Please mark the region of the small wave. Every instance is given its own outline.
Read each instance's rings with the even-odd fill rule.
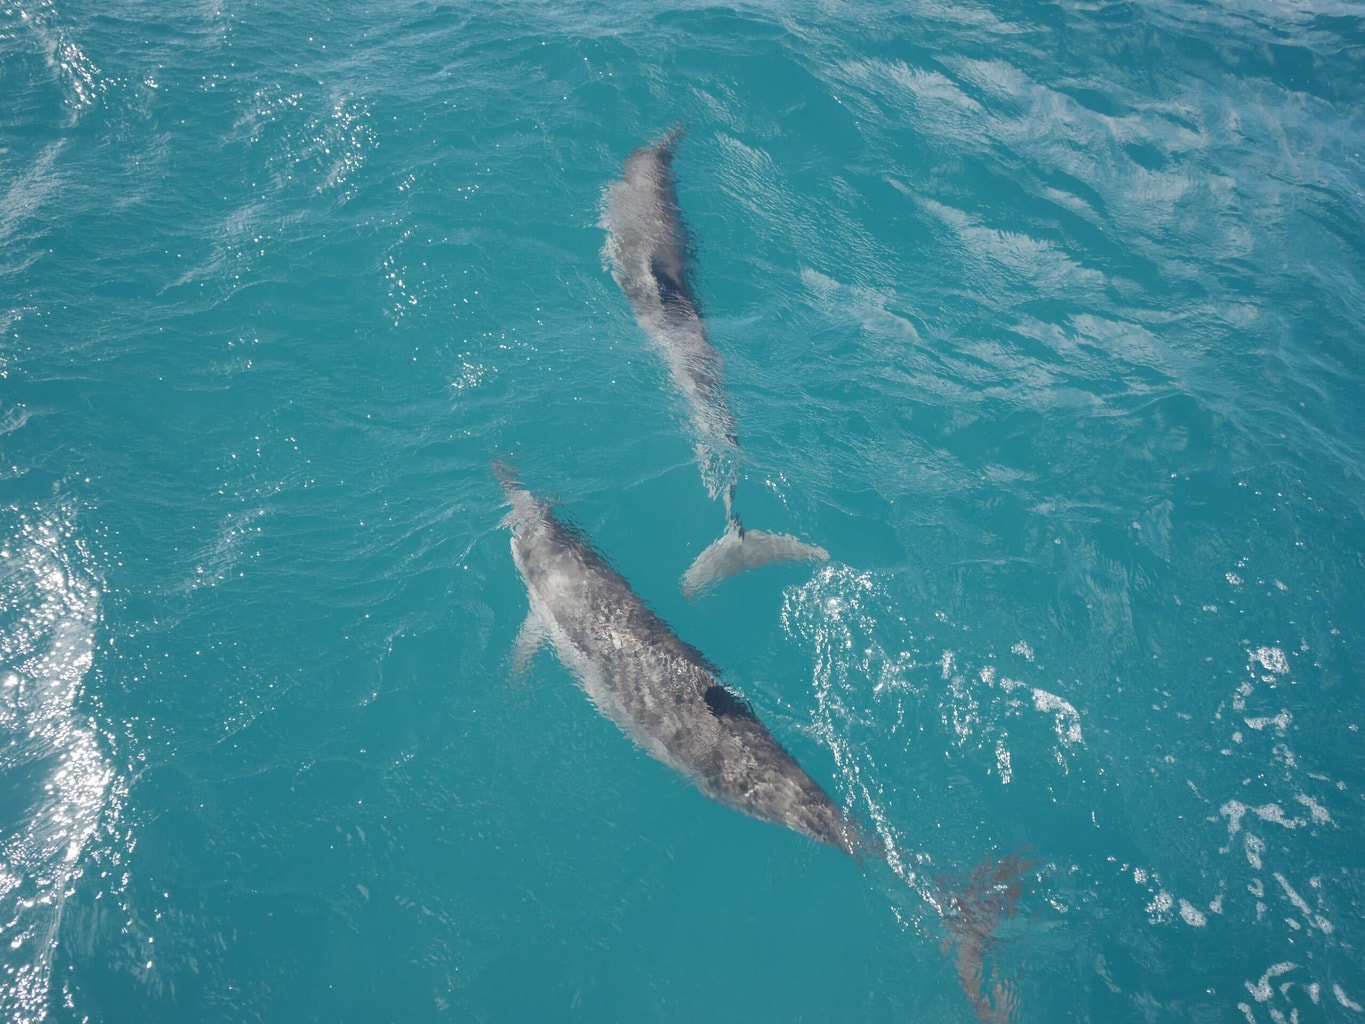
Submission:
[[[13,9],[21,23],[27,26],[44,53],[46,61],[67,93],[67,103],[71,110],[73,121],[95,104],[108,88],[108,83],[98,67],[77,42],[70,37],[61,25],[61,18],[52,0],[40,0],[35,4],[15,4]]]

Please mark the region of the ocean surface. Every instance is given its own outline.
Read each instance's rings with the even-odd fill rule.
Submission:
[[[10,0],[0,7],[0,1019],[16,1022],[1081,1022],[1365,1022],[1365,7],[1339,0],[1090,2],[378,4]],[[511,654],[528,602],[511,558],[495,458],[560,507],[887,852],[864,863],[711,802],[598,713],[550,648],[518,679]],[[681,127],[674,167],[711,341],[722,354],[744,455],[735,503],[746,524],[827,547],[829,562],[764,567],[686,600],[679,575],[725,525],[698,472],[686,409],[603,261],[602,199],[629,152]]]

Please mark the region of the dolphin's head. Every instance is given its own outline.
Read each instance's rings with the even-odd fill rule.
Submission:
[[[624,166],[623,179],[632,184],[655,188],[666,182],[671,182],[673,153],[676,146],[685,133],[681,126],[675,126],[665,133],[660,140],[652,145],[637,148],[628,156]]]

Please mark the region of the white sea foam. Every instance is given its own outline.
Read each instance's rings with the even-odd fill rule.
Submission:
[[[1252,661],[1267,671],[1279,675],[1287,674],[1289,670],[1288,661],[1283,651],[1279,647],[1262,646],[1250,651]]]
[[[1246,988],[1258,1003],[1264,1003],[1271,999],[1274,994],[1272,983],[1275,979],[1296,969],[1300,966],[1287,960],[1273,965],[1264,972],[1255,984],[1246,981]]]
[[[1206,915],[1183,897],[1178,902],[1180,916],[1185,923],[1193,927],[1204,927],[1207,923]]]
[[[1259,731],[1274,727],[1278,733],[1282,734],[1288,728],[1292,721],[1292,717],[1287,710],[1281,710],[1277,715],[1250,717],[1246,718],[1245,722],[1249,728]]]
[[[1311,797],[1304,793],[1300,793],[1295,796],[1297,801],[1309,809],[1313,822],[1317,824],[1332,824],[1333,820],[1327,810]]]
[[[1357,1013],[1362,1012],[1362,1005],[1349,997],[1339,983],[1334,982],[1332,986],[1333,993],[1339,1004],[1344,1007]]]
[[[1332,922],[1321,915],[1314,912],[1300,894],[1293,888],[1284,875],[1276,871],[1273,876],[1281,887],[1287,899],[1295,909],[1299,911],[1307,925],[1314,927],[1326,934],[1330,934],[1335,930]]]
[[[1064,744],[1078,744],[1084,742],[1080,722],[1080,715],[1072,704],[1059,696],[1035,687],[1032,691],[1034,706],[1040,711],[1053,713],[1056,736]]]
[[[1174,904],[1174,899],[1170,893],[1164,890],[1158,890],[1154,895],[1152,900],[1146,908],[1148,913],[1153,919],[1158,921],[1164,919],[1170,912]]]

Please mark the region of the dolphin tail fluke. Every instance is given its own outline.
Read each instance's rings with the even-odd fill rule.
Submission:
[[[992,951],[999,941],[999,932],[1005,923],[1016,916],[1023,891],[1023,880],[1032,871],[1033,863],[1021,854],[1013,853],[999,860],[989,857],[972,872],[962,887],[955,886],[942,894],[940,910],[953,947],[960,985],[972,1004],[980,1024],[1011,1024],[1019,1007],[1018,983],[1011,976],[1000,977],[999,965],[988,966],[988,960],[995,960]]]
[[[743,571],[780,561],[826,561],[829,556],[825,549],[803,542],[792,536],[745,529],[736,518],[732,517],[725,533],[702,552],[683,575],[682,590],[686,596],[693,597],[725,578]]]

